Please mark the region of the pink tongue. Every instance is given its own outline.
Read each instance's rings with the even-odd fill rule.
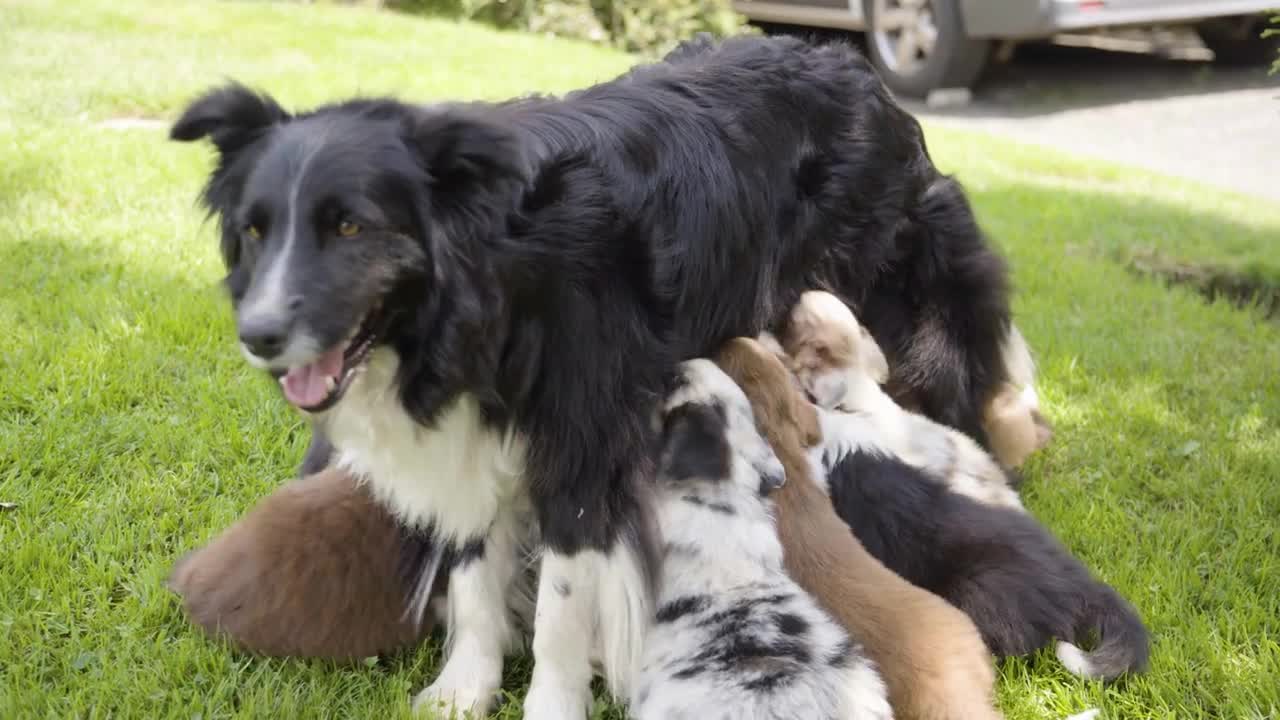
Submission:
[[[286,399],[292,404],[300,408],[313,407],[323,402],[330,393],[326,380],[330,377],[336,383],[342,371],[344,362],[344,346],[339,346],[323,354],[311,363],[290,370],[280,380]]]

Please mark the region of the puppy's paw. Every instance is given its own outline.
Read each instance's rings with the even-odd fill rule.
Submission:
[[[477,678],[463,676],[459,673],[449,674],[447,665],[437,680],[418,694],[413,700],[412,707],[414,714],[426,719],[435,720],[463,720],[467,718],[478,720],[487,714],[496,701],[498,688],[489,684],[476,682]]]
[[[535,677],[525,698],[523,709],[523,717],[527,720],[584,720],[588,715],[591,704],[591,695],[589,686],[574,687],[566,683],[549,681]]]

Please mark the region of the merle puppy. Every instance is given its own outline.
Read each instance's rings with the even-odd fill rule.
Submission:
[[[1009,327],[1003,263],[985,244],[962,190],[931,164],[918,123],[895,103],[863,57],[845,45],[813,46],[792,38],[740,37],[690,52],[678,62],[652,64],[561,99],[417,106],[390,99],[354,99],[291,115],[272,99],[235,84],[211,91],[190,105],[170,131],[175,140],[211,139],[220,155],[202,198],[221,223],[222,247],[241,345],[248,361],[277,377],[287,400],[307,415],[338,451],[337,462],[364,476],[404,521],[454,547],[457,562],[449,573],[449,660],[419,701],[484,711],[500,684],[503,656],[516,636],[502,601],[520,568],[514,559],[530,522],[539,529],[540,576],[533,644],[535,667],[524,714],[533,720],[585,716],[594,655],[617,693],[633,675],[652,608],[652,540],[644,510],[657,434],[650,421],[683,359],[708,355],[730,336],[754,335],[780,321],[804,289],[826,286],[879,322],[873,327],[905,383],[917,389],[925,412],[981,438],[981,407],[1001,377],[1000,342]]]
[[[757,720],[820,718],[835,720],[889,720],[893,716],[882,679],[860,645],[786,573],[769,493],[787,481],[783,464],[757,427],[751,404],[740,387],[710,360],[696,359],[682,364],[682,383],[667,400],[663,420],[663,442],[656,486],[655,515],[664,540],[657,619],[645,639],[644,657],[629,708],[633,720],[701,720],[711,717]]]

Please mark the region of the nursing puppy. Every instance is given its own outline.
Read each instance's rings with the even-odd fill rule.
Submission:
[[[784,572],[782,551],[770,514],[768,493],[785,481],[784,469],[754,424],[751,407],[741,390],[709,360],[692,360],[683,364],[682,383],[667,400],[664,412],[655,515],[665,541],[656,621],[646,637],[643,660],[630,705],[630,717],[640,720],[704,720],[709,717],[742,720],[844,719],[887,720],[892,717],[882,681],[857,644]]]
[[[985,503],[1021,509],[1022,505],[1014,486],[1016,480],[965,434],[903,409],[879,387],[889,375],[888,363],[880,349],[845,304],[831,293],[810,290],[804,294],[793,310],[782,338],[782,347],[797,378],[819,406],[829,409],[875,415],[881,440],[894,455],[927,470],[954,491]],[[854,368],[868,381],[876,385],[877,392],[850,396],[850,374]]]
[[[883,323],[874,327],[927,412],[982,439],[981,409],[1003,378],[999,346],[1009,326],[1004,265],[986,244],[960,187],[932,166],[917,121],[896,104],[865,59],[845,45],[812,46],[793,38],[741,37],[672,62],[651,64],[564,98],[419,107],[390,99],[350,100],[291,115],[272,99],[232,84],[192,102],[170,131],[177,140],[211,139],[219,154],[202,199],[220,220],[222,249],[239,338],[248,361],[279,379],[285,398],[310,418],[337,449],[339,465],[363,477],[410,527],[433,534],[460,559],[450,574],[448,660],[419,703],[482,712],[490,707],[517,632],[505,608],[526,528],[536,526],[540,565],[533,676],[523,713],[531,720],[586,717],[594,654],[615,693],[625,694],[652,611],[652,543],[644,513],[657,437],[649,423],[683,359],[707,356],[729,337],[754,334],[782,320],[805,288],[830,287]]]
[[[419,553],[431,554],[427,540],[401,531],[393,516],[346,472],[329,470],[288,483],[271,494],[208,544],[183,556],[176,564],[166,584],[179,595],[190,621],[210,634],[226,638],[241,649],[270,656],[314,657],[350,661],[414,646],[429,634],[435,618],[414,594],[420,586],[418,562],[400,563]],[[434,585],[434,599],[442,599],[445,583]]]
[[[1003,493],[997,476],[968,470],[970,455],[952,430],[900,409],[884,393],[877,381],[881,366],[874,343],[843,304],[822,293],[810,293],[796,306],[793,327],[827,326],[823,337],[842,336],[851,349],[847,366],[825,366],[811,359],[822,354],[805,346],[811,334],[789,333],[782,345],[806,361],[797,362],[797,375],[804,387],[834,410],[820,412],[824,442],[814,455],[826,470],[832,502],[867,550],[904,578],[947,599],[974,619],[988,647],[999,656],[1025,655],[1058,640],[1057,656],[1072,673],[1106,680],[1145,669],[1149,652],[1148,633],[1136,610],[1111,587],[1099,582],[1052,534]],[[1096,646],[1088,652],[1080,646],[1096,635]]]
[[[886,683],[894,713],[899,720],[987,720],[1001,717],[993,704],[994,663],[972,621],[939,597],[908,583],[867,553],[837,514],[812,475],[816,468],[805,449],[822,441],[817,412],[794,385],[796,381],[778,359],[757,342],[742,338],[729,341],[715,360],[748,395],[758,425],[785,467],[787,483],[771,494],[788,573],[838,619],[852,637],[863,643]]]

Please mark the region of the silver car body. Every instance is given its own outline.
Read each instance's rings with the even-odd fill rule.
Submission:
[[[1276,8],[1277,0],[958,0],[966,32],[970,37],[1001,39],[1031,39],[1068,31],[1123,26],[1190,23],[1209,18],[1261,13]],[[862,0],[735,0],[734,9],[752,20],[859,31],[866,30]]]

